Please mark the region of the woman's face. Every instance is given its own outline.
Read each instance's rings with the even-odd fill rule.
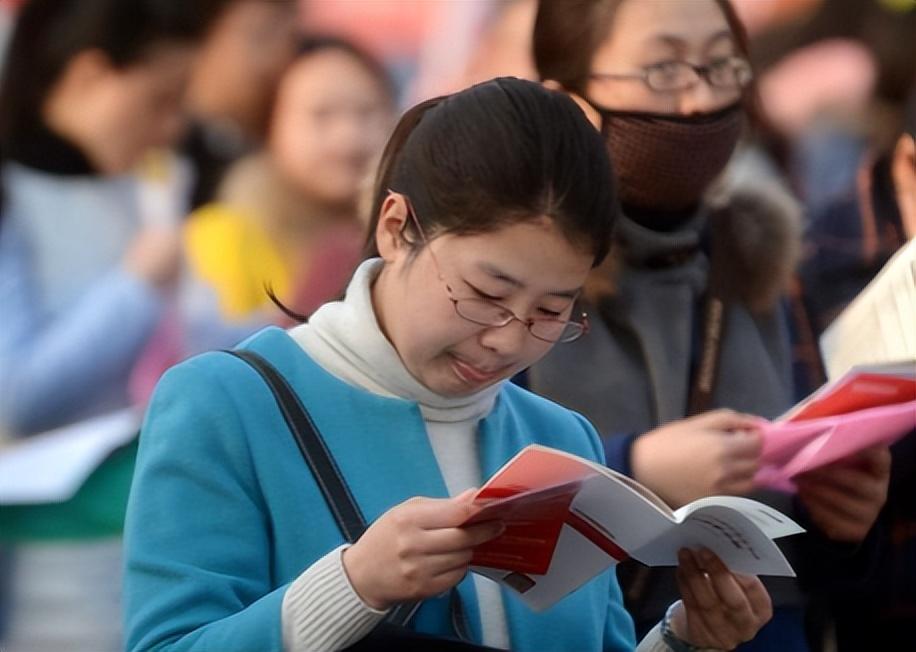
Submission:
[[[574,300],[590,271],[593,255],[571,244],[548,217],[506,226],[490,233],[475,235],[441,235],[413,255],[401,232],[407,215],[402,197],[393,195],[386,201],[376,235],[385,265],[373,288],[373,302],[380,326],[412,375],[431,390],[446,397],[471,394],[520,372],[545,355],[553,345],[531,335],[525,324],[515,320],[502,327],[480,326],[458,315],[445,285],[451,287],[454,298],[489,299],[512,311],[518,318],[571,318]]]
[[[281,81],[269,135],[269,150],[281,173],[306,195],[324,203],[345,204],[355,202],[365,179],[382,148],[393,118],[393,107],[384,89],[377,79],[352,55],[337,49],[328,49],[305,57],[290,68]]]
[[[613,18],[611,31],[595,52],[590,73],[630,74],[642,72],[646,67],[671,62],[686,62],[700,67],[739,54],[725,16],[714,0],[623,0]],[[689,115],[712,112],[732,104],[739,99],[740,89],[715,87],[702,80],[684,91],[653,92],[641,79],[616,79],[592,79],[586,90],[588,97],[597,104],[615,110]]]
[[[86,64],[94,70],[86,76],[92,80],[79,92],[81,135],[80,144],[100,170],[107,173],[125,172],[134,166],[148,149],[171,146],[182,133],[184,122],[183,98],[195,50],[191,46],[177,45],[164,45],[154,49],[143,59],[124,68],[112,67],[102,55],[91,55],[92,63]]]

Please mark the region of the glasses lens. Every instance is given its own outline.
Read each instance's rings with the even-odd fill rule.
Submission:
[[[747,85],[750,81],[752,76],[749,64],[744,60],[736,58],[731,58],[718,61],[711,64],[708,69],[708,78],[710,83],[715,86],[726,88],[741,88]]]
[[[462,299],[455,302],[455,307],[458,314],[469,321],[482,325],[493,326],[501,326],[509,322],[512,318],[512,314],[507,310],[492,302],[474,299]]]
[[[571,321],[567,322],[548,320],[537,320],[531,324],[530,329],[531,334],[539,339],[550,342],[570,342],[580,337],[585,330],[583,324]]]
[[[698,75],[692,67],[684,62],[667,62],[646,68],[646,82],[651,89],[658,91],[669,91],[686,89],[698,81]]]

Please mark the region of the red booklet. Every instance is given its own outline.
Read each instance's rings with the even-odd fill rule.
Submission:
[[[510,587],[534,610],[543,610],[614,564],[630,557],[648,565],[677,565],[677,551],[683,547],[709,547],[733,570],[752,574],[795,575],[772,539],[803,531],[794,522],[766,505],[738,497],[707,497],[673,511],[659,498],[634,480],[597,463],[556,449],[533,445],[522,450],[485,484],[474,499],[478,510],[467,523],[501,519],[507,527],[503,534],[475,549],[471,569]]]

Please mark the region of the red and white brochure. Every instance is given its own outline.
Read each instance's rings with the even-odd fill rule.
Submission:
[[[726,496],[703,498],[673,511],[656,495],[632,479],[602,465],[562,451],[533,444],[522,450],[482,487],[474,499],[478,510],[466,524],[500,519],[507,527],[501,536],[475,548],[471,569],[512,588],[531,609],[541,611],[618,562],[631,557],[649,566],[674,566],[680,548],[710,548],[733,571],[752,574],[794,576],[793,570],[772,539],[802,532],[802,528],[778,511],[750,499]]]

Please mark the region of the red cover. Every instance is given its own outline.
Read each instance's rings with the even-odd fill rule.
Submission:
[[[823,396],[815,399],[787,421],[797,421],[851,413],[864,409],[901,403],[916,400],[916,379],[876,373],[861,373],[851,377]]]

